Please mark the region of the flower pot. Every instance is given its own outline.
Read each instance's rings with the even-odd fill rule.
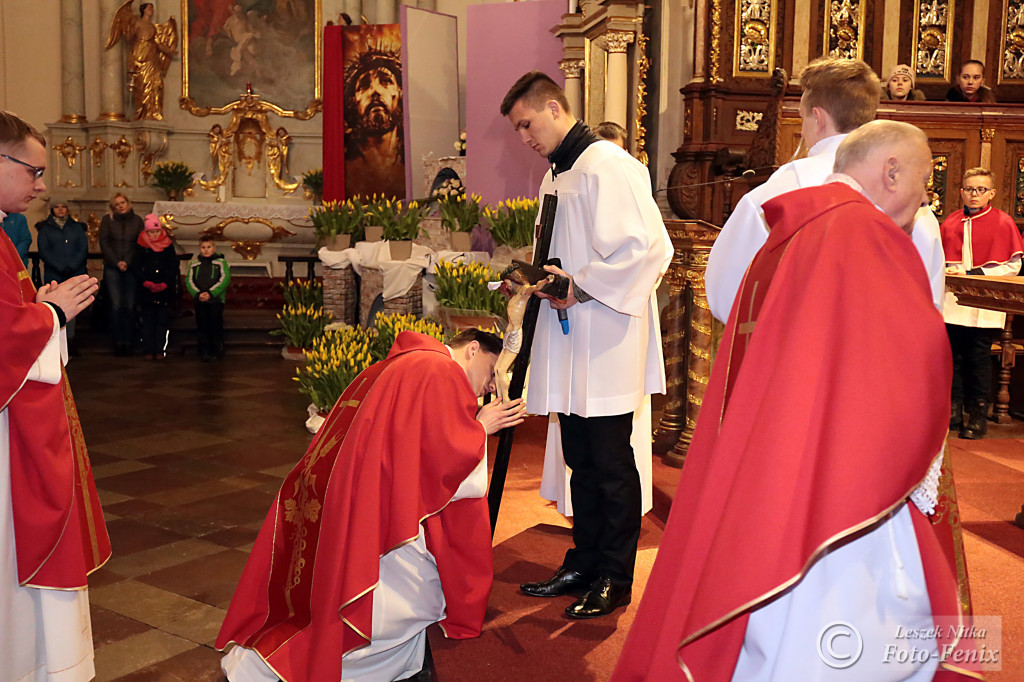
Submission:
[[[282,357],[287,360],[298,361],[305,361],[305,356],[302,348],[286,345],[282,349]]]
[[[472,243],[471,234],[468,232],[449,232],[451,250],[459,252],[468,252],[472,250]]]
[[[389,244],[390,256],[392,261],[404,261],[411,258],[413,241],[408,240],[393,240],[388,242]]]
[[[452,308],[441,306],[439,310],[443,327],[450,333],[454,334],[466,329],[479,328],[489,331],[500,333],[504,331],[507,324],[505,320],[489,311]]]
[[[365,241],[372,242],[377,242],[382,240],[383,236],[383,227],[370,225],[365,227]]]
[[[183,197],[179,191],[174,189],[167,189],[166,192],[167,196],[170,201],[178,201],[183,200]]]
[[[329,251],[342,251],[350,247],[351,241],[351,235],[347,234],[340,234],[327,237],[326,242],[326,246]]]

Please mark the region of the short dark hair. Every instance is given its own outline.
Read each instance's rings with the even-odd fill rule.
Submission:
[[[507,117],[512,109],[518,101],[522,100],[536,111],[541,110],[546,102],[556,100],[567,114],[572,114],[571,108],[562,88],[551,78],[546,74],[540,71],[530,71],[518,79],[505,96],[500,107],[500,112],[503,117]]]
[[[45,138],[32,126],[16,115],[6,111],[0,111],[0,146],[20,146],[30,138],[34,139],[45,147],[46,143]]]
[[[501,353],[503,346],[502,340],[495,334],[481,330],[477,328],[470,328],[458,333],[450,340],[448,345],[455,349],[463,347],[474,341],[478,342],[484,351],[496,355]]]
[[[624,146],[628,139],[628,135],[625,129],[620,125],[612,121],[603,121],[593,128],[593,132],[599,137],[606,140],[612,141],[621,140]]]
[[[215,243],[216,240],[210,235],[202,234],[198,240],[200,244],[205,243]]]

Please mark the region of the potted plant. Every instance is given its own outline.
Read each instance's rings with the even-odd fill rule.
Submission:
[[[382,227],[382,237],[389,242],[391,260],[406,260],[411,256],[412,248],[412,240],[420,235],[420,225],[427,212],[427,207],[415,201],[404,204],[401,200],[388,199],[375,202],[373,208],[367,211],[372,211],[372,220]]]
[[[470,233],[480,221],[482,199],[480,195],[473,194],[468,197],[464,195],[455,197],[440,197],[438,203],[442,224],[449,232],[452,251],[471,251]]]
[[[493,261],[500,263],[510,263],[512,259],[529,260],[532,247],[539,205],[539,201],[535,199],[519,198],[499,202],[496,208],[486,207],[482,213],[489,226],[489,230],[497,245]]]
[[[183,199],[183,193],[192,186],[194,170],[187,163],[175,161],[165,161],[155,164],[152,176],[154,186],[164,190],[171,201]]]
[[[442,319],[448,331],[453,332],[469,327],[496,328],[500,331],[504,329],[507,309],[507,299],[500,291],[488,289],[487,282],[499,280],[499,273],[480,263],[453,263],[440,260],[435,267],[434,273],[436,286],[435,295],[440,306]]]
[[[325,328],[333,319],[333,315],[321,307],[301,304],[297,305],[286,305],[282,311],[277,316],[281,327],[270,332],[274,335],[283,335],[286,340],[286,347],[283,354],[288,358],[297,359],[302,359],[301,351],[312,347],[314,340],[323,335]]]
[[[323,169],[311,169],[302,175],[302,183],[305,189],[307,198],[312,199],[314,204],[321,204],[323,193]]]
[[[347,327],[341,329],[325,331],[323,335],[313,341],[310,348],[304,351],[305,365],[297,368],[294,380],[299,383],[299,391],[308,397],[319,412],[325,416],[354,378],[373,362],[370,353],[370,334],[361,327]]]
[[[399,200],[387,198],[382,195],[379,196],[375,194],[367,201],[363,202],[364,212],[364,227],[366,240],[373,242],[380,241],[384,238],[383,234],[386,225],[391,225],[395,219]]]
[[[358,241],[362,231],[362,224],[364,217],[364,208],[357,198],[344,201],[329,201],[322,205],[311,207],[309,214],[319,243],[326,245],[329,250],[343,250],[349,247],[352,241]]]

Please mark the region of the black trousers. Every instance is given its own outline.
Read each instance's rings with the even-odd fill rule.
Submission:
[[[142,352],[147,355],[161,355],[165,353],[167,344],[170,319],[170,305],[147,303],[142,305]]]
[[[198,350],[201,357],[219,357],[223,351],[223,317],[224,303],[212,298],[204,303],[196,299],[195,304],[195,312],[198,340]]]
[[[963,403],[969,408],[982,402],[989,403],[992,392],[992,374],[991,345],[1001,330],[993,328],[977,328],[948,324],[946,326],[952,352],[953,372],[951,398],[953,402]]]
[[[621,415],[585,418],[575,415],[559,414],[563,453],[566,464],[572,469],[570,488],[573,510],[573,546],[566,554],[563,567],[588,575],[608,577],[617,583],[631,584],[641,526],[641,485],[630,441],[633,413]]]

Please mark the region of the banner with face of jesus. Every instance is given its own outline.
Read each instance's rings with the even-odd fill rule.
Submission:
[[[382,194],[388,197],[405,198],[404,120],[400,24],[349,26],[342,29],[342,54],[344,66],[345,196]]]

